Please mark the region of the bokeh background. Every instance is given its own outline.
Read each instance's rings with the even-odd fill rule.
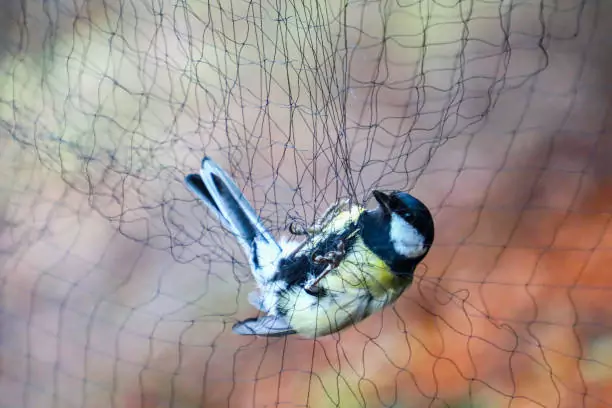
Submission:
[[[9,407],[561,407],[603,407],[612,405],[611,326],[612,192],[610,86],[612,5],[604,0],[326,1],[2,0],[0,20],[0,260],[0,407]],[[281,233],[291,221],[308,223],[336,199],[349,197],[367,203],[372,187],[407,189],[425,201],[435,214],[438,240],[418,272],[418,279],[396,305],[339,334],[316,340],[245,338],[231,334],[232,322],[255,314],[245,299],[253,284],[237,246],[183,186],[183,175],[195,171],[206,153],[231,172],[274,233]]]

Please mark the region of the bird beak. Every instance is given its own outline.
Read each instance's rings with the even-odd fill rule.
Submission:
[[[389,213],[391,212],[390,203],[390,199],[388,195],[378,190],[373,190],[373,193],[374,197],[379,204],[380,206],[385,212]]]

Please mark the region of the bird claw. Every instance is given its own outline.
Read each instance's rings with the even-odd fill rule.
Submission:
[[[325,264],[332,265],[334,268],[338,266],[346,254],[345,245],[344,241],[339,241],[337,245],[337,250],[330,251],[323,255],[317,255],[313,257],[313,262],[320,264]]]
[[[293,235],[299,236],[308,235],[308,229],[296,224],[297,223],[293,222],[289,225],[289,232]]]
[[[304,288],[309,294],[316,295],[319,291],[316,285],[332,270],[337,268],[346,254],[346,247],[344,241],[338,241],[336,250],[329,251],[323,255],[312,255],[312,261],[317,264],[326,264],[327,266],[321,274],[307,283]],[[336,202],[327,209],[319,221],[310,227],[306,228],[300,226],[296,226],[294,223],[290,224],[289,229],[290,233],[297,235],[313,235],[319,233],[342,211],[350,206],[350,200],[347,199],[340,202]]]
[[[319,255],[313,257],[313,262],[319,264],[327,264],[327,266],[323,272],[318,276],[314,279],[306,284],[304,288],[308,292],[314,295],[318,292],[317,285],[326,275],[334,269],[337,268],[346,254],[344,241],[339,241],[337,245],[337,251],[330,251],[323,256]]]

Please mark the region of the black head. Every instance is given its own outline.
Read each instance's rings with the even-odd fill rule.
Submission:
[[[363,229],[362,234],[365,243],[397,272],[401,273],[409,270],[411,274],[417,264],[426,256],[434,240],[434,224],[433,217],[426,205],[415,197],[407,193],[399,191],[394,191],[388,194],[376,190],[372,192],[379,205],[376,209],[364,212],[361,221]]]

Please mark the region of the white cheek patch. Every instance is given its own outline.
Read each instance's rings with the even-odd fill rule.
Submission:
[[[395,251],[408,258],[414,258],[423,255],[426,251],[424,244],[424,237],[411,225],[405,221],[397,214],[392,214],[392,218],[390,226],[390,239],[393,244]]]

